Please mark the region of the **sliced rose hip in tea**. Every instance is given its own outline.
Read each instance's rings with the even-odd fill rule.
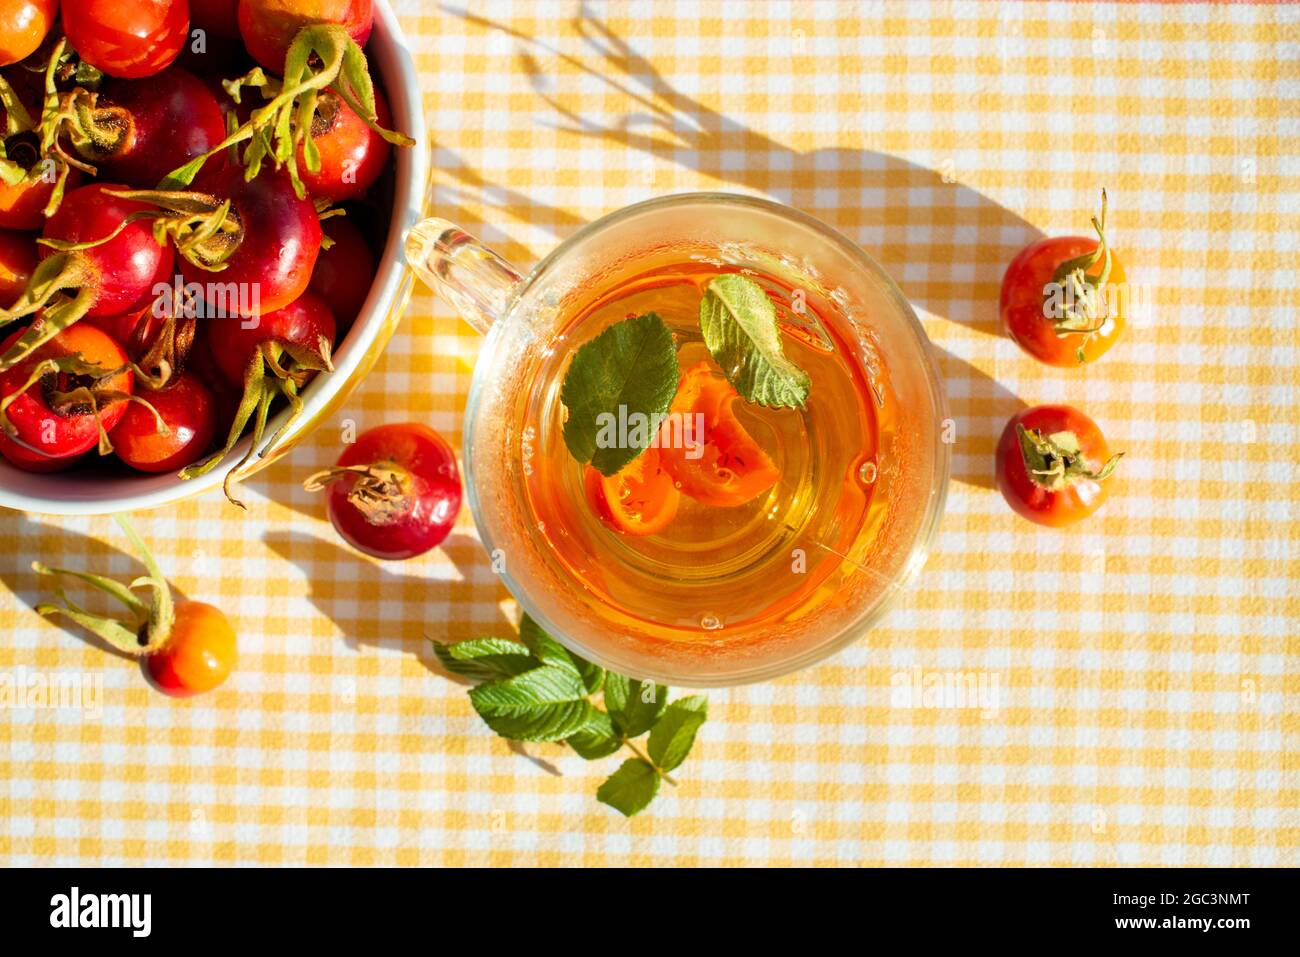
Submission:
[[[617,532],[635,536],[647,536],[661,531],[675,518],[680,500],[680,494],[675,486],[673,477],[664,469],[659,449],[651,447],[614,475],[605,476],[592,466],[585,466],[584,487],[589,504],[604,523]]]
[[[670,418],[663,427],[675,429],[676,435],[660,434],[659,448],[664,469],[672,476],[681,492],[705,504],[722,507],[739,506],[753,500],[776,484],[781,475],[775,465],[735,416],[732,406],[740,397],[734,388],[704,361],[685,369],[670,409]],[[702,435],[696,429],[696,422],[702,423]]]

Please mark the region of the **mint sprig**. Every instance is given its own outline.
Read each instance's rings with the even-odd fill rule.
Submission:
[[[597,789],[597,799],[629,817],[643,810],[658,793],[662,782],[676,785],[668,773],[683,764],[707,715],[707,699],[696,694],[669,703],[667,687],[609,672],[566,650],[526,614],[520,625],[520,642],[490,637],[447,643],[433,641],[434,652],[445,670],[476,682],[469,692],[471,704],[492,730],[506,739],[529,742],[564,742],[585,760],[596,760],[626,749],[633,754]],[[643,750],[634,740],[649,734]],[[603,710],[592,696],[600,693]]]
[[[615,474],[649,447],[662,417],[666,415],[676,392],[680,371],[671,331],[656,313],[649,313],[617,322],[576,350],[561,388],[561,400],[569,413],[562,432],[567,448],[578,462],[589,463],[606,476]],[[625,432],[620,431],[619,422],[629,426]]]
[[[714,278],[709,284],[700,305],[700,324],[705,344],[730,383],[745,400],[773,408],[804,408],[811,384],[808,374],[784,354],[774,305],[761,286],[747,277],[737,274],[726,274]]]

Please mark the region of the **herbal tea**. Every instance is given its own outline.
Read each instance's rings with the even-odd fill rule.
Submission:
[[[873,390],[853,325],[834,303],[769,276],[715,262],[693,260],[654,266],[569,309],[525,390],[524,435],[526,509],[557,563],[628,631],[675,640],[713,640],[755,627],[768,631],[842,602],[846,576],[875,575],[866,556],[885,507],[876,497],[881,438],[893,428],[894,409]]]

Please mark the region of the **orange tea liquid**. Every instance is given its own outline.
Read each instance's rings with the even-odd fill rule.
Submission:
[[[776,304],[785,354],[809,374],[812,386],[804,409],[770,409],[736,398],[732,412],[777,466],[781,477],[773,488],[741,506],[708,506],[683,495],[675,519],[658,533],[644,537],[621,534],[602,523],[583,493],[584,466],[573,459],[562,438],[564,412],[559,392],[573,352],[613,323],[648,312],[656,312],[672,330],[682,370],[706,359],[720,378],[701,336],[698,311],[706,286],[716,275],[737,270],[720,264],[693,261],[666,264],[637,275],[573,310],[531,381],[523,431],[527,506],[552,554],[597,602],[603,603],[638,632],[654,634],[658,625],[705,640],[734,629],[758,625],[768,628],[811,614],[837,599],[845,575],[874,574],[862,561],[872,536],[862,534],[883,517],[883,503],[873,503],[882,428],[892,428],[860,365],[851,325],[828,300],[817,301],[770,278],[746,270]]]

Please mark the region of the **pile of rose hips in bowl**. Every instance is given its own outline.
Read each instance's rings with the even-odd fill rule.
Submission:
[[[246,432],[253,433],[246,459],[275,443],[263,433],[274,408],[300,409],[303,388],[332,369],[331,355],[365,302],[375,271],[375,242],[386,234],[392,201],[393,149],[414,143],[395,129],[385,97],[372,78],[363,50],[373,24],[372,0],[111,0],[52,0],[0,0],[0,454],[20,470],[168,473],[191,479],[219,465]]]
[[[394,190],[393,148],[416,145],[398,130],[363,53],[374,22],[373,0],[133,0],[61,0],[0,0],[0,455],[15,467],[40,473],[77,469],[96,475],[173,472],[190,479],[215,468],[251,430],[245,462],[276,444],[263,434],[276,406],[301,410],[303,389],[333,369],[331,356],[367,300],[376,271],[376,250],[389,228]],[[309,477],[307,488],[328,490],[328,514],[343,537],[362,552],[386,559],[411,558],[444,541],[460,512],[462,492],[454,450],[427,425],[404,423],[373,428],[348,447],[335,467]],[[84,582],[125,606],[123,618],[91,614],[58,592],[35,610],[48,617],[63,616],[140,662],[156,688],[180,696],[202,693],[222,684],[237,660],[236,633],[219,608],[174,596],[163,572],[124,516],[117,516],[148,572],[127,585],[97,574],[33,564],[38,575]]]

